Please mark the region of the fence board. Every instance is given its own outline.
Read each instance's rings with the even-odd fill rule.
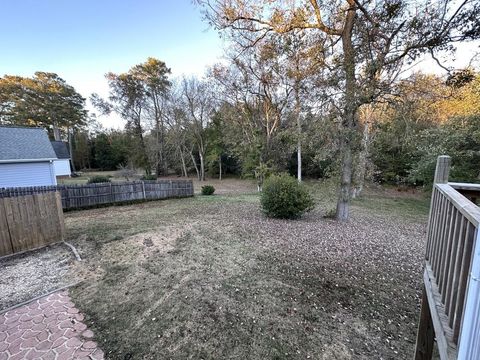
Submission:
[[[45,193],[30,195],[17,196],[0,198],[0,256],[9,255],[15,253],[42,247],[57,242],[62,241],[64,236],[64,226],[63,213],[61,205],[60,195],[54,191]]]
[[[143,181],[121,182],[75,185],[65,185],[0,189],[0,198],[22,196],[59,191],[61,195],[61,202],[63,210],[78,209],[92,207],[109,204],[125,202],[147,200],[154,200],[178,197],[188,197],[194,194],[193,184],[191,180],[154,180],[150,181]]]
[[[58,219],[60,228],[60,229],[62,240],[65,236],[65,226],[63,214],[61,198],[60,194],[57,192],[55,193],[56,211],[56,215]]]
[[[13,253],[13,250],[10,239],[10,233],[8,227],[7,217],[3,199],[0,199],[0,254],[8,255]]]

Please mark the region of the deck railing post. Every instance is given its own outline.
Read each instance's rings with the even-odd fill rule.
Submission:
[[[434,179],[434,184],[438,183],[440,184],[444,184],[448,182],[449,172],[451,159],[450,156],[444,155],[440,155],[442,156],[438,156],[437,161]]]
[[[451,158],[447,155],[442,155],[437,157],[437,161],[433,183],[433,186],[431,199],[429,213],[427,228],[427,246],[425,258],[428,260],[429,259],[430,245],[431,247],[430,239],[432,235],[430,232],[432,231],[432,223],[434,214],[433,211],[435,203],[434,204],[435,192],[435,183],[443,184],[448,182],[449,173]]]
[[[428,360],[432,359],[432,355],[434,334],[434,330],[433,322],[426,293],[425,285],[424,283],[423,294],[421,304],[421,311],[417,333],[417,338],[414,359],[417,360]],[[428,261],[429,257],[429,249],[431,245],[430,240],[433,235],[429,232],[433,231],[432,224],[434,213],[433,211],[434,205],[435,185],[448,183],[449,172],[451,159],[450,156],[444,155],[438,156],[433,184],[432,198],[431,199],[427,230],[427,238],[429,242],[427,245],[427,249],[425,257]]]
[[[416,349],[415,350],[414,360],[431,360],[433,353],[434,337],[435,337],[433,324],[428,302],[425,285],[424,284],[422,295],[421,310],[418,330],[417,333]]]

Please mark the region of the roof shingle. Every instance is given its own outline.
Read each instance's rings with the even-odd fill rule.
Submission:
[[[11,160],[23,160],[54,159],[57,157],[51,143],[45,130],[40,128],[16,127],[6,127],[0,126],[0,161]]]
[[[67,143],[60,141],[51,141],[52,145],[58,159],[69,159],[70,157],[69,151],[68,148]]]

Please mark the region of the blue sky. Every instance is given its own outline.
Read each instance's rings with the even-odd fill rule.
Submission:
[[[1,0],[0,35],[0,77],[5,74],[27,76],[32,76],[35,71],[55,72],[73,86],[87,99],[93,91],[105,97],[109,94],[104,75],[108,72],[124,72],[134,65],[144,61],[150,56],[163,60],[172,70],[174,76],[203,74],[207,66],[220,61],[223,53],[223,44],[217,33],[202,21],[199,9],[192,4],[191,0]],[[478,43],[462,45],[454,59],[449,57],[447,63],[456,67],[466,66],[474,53],[479,51]],[[440,68],[432,61],[427,60],[414,69],[429,72],[440,72]],[[106,127],[123,127],[123,121],[111,116],[107,118],[99,118]]]
[[[48,71],[56,73],[77,89],[86,98],[94,91],[106,96],[108,89],[103,75],[107,72],[125,72],[133,65],[145,61],[147,57],[152,56],[163,60],[172,70],[174,76],[193,74],[202,75],[206,67],[220,60],[223,53],[222,43],[217,33],[202,21],[199,9],[192,4],[191,0],[34,0],[1,0],[0,42],[2,50],[0,57],[0,77],[5,74],[31,76],[36,71]],[[106,126],[118,125],[104,120]]]

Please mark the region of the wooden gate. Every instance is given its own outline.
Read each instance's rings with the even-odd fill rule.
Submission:
[[[0,198],[0,256],[3,256],[38,248],[64,240],[64,220],[60,194],[57,192],[48,192],[46,193],[13,197]]]

